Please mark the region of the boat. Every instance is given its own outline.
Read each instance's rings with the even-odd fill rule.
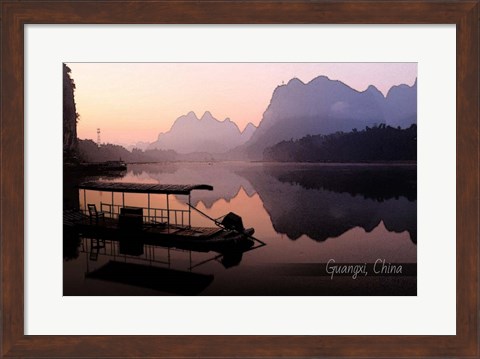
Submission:
[[[116,161],[112,161],[96,162],[83,162],[79,164],[80,168],[84,170],[108,171],[124,171],[127,169],[127,165],[124,161],[120,160]]]
[[[76,213],[64,212],[64,225],[72,227],[81,235],[88,237],[135,242],[196,251],[214,251],[221,253],[232,251],[245,251],[252,247],[256,241],[264,243],[253,237],[254,228],[244,228],[242,218],[231,212],[219,218],[212,218],[195,207],[191,203],[191,191],[204,190],[212,191],[213,187],[205,184],[181,185],[91,181],[81,183],[78,187],[83,194],[83,207]],[[89,203],[87,197],[87,191],[98,191],[111,193],[111,203],[100,202],[98,209],[96,203]],[[145,194],[148,204],[146,208],[132,206],[125,202],[125,193]],[[209,219],[214,224],[210,227],[196,227],[191,224],[192,211],[197,212]],[[188,196],[187,209],[175,209],[170,206],[170,195]],[[157,195],[166,196],[166,208],[151,208],[151,197]],[[114,203],[114,193],[122,193],[122,204]]]

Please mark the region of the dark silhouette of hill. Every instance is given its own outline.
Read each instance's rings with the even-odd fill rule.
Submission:
[[[65,64],[63,64],[63,152],[65,161],[71,161],[76,156],[77,146],[77,121],[79,116],[76,110],[76,106],[74,98],[75,85],[74,80],[70,77],[71,69]]]
[[[416,122],[417,112],[417,82],[412,86],[402,85],[392,87],[385,98],[378,89],[373,86],[362,92],[356,91],[340,81],[334,81],[324,76],[320,76],[305,84],[296,78],[291,80],[285,85],[278,86],[273,93],[271,100],[256,131],[248,142],[233,152],[239,152],[251,159],[262,159],[263,150],[285,140],[297,139],[310,135],[326,135],[338,132],[349,132],[355,128],[360,129],[367,126],[372,127],[376,124],[384,124],[388,126],[405,128]]]
[[[283,141],[264,150],[264,159],[274,161],[311,162],[362,162],[385,161],[417,161],[417,127],[414,123],[408,129],[395,128],[381,124],[361,131],[354,130],[347,133],[340,132],[328,135],[307,136],[297,140]]]
[[[85,162],[94,162],[115,161],[122,160],[128,163],[150,163],[170,161],[186,162],[211,162],[224,159],[220,156],[204,152],[197,152],[185,154],[180,154],[172,150],[166,150],[152,149],[142,150],[134,147],[131,151],[120,145],[110,144],[103,144],[99,147],[93,140],[79,140],[78,149],[80,159]]]
[[[138,149],[133,149],[131,152],[122,146],[111,144],[104,144],[99,147],[96,143],[91,140],[79,140],[79,155],[82,160],[88,162],[97,162],[122,160],[128,162],[148,162],[173,161],[177,159],[177,155],[174,151],[152,150],[143,151]]]

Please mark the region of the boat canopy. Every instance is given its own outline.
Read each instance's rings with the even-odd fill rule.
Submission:
[[[80,184],[78,188],[86,190],[92,190],[113,192],[134,193],[166,194],[183,195],[189,195],[192,190],[213,190],[212,185],[200,184],[189,184],[185,185],[171,184],[158,184],[136,183],[90,181],[89,181]]]

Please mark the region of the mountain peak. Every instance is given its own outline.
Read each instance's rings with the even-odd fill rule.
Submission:
[[[297,86],[304,85],[304,84],[301,80],[296,77],[295,77],[291,79],[290,79],[287,84],[287,86]]]
[[[253,124],[254,123],[249,122],[245,127],[243,131],[242,132],[242,133],[248,130],[248,131],[253,130],[254,130],[258,127]]]
[[[221,122],[233,124],[234,125],[238,128],[238,126],[235,121],[232,120],[228,117],[227,117],[222,121]]]
[[[328,80],[329,81],[333,81],[335,80],[331,80],[328,76],[324,75],[319,75],[321,76],[318,76],[311,80],[310,82],[324,81]]]
[[[185,117],[198,119],[194,111],[191,111],[187,113],[188,114],[183,117]]]
[[[205,111],[205,112],[202,116],[200,120],[210,119],[214,119],[213,115],[209,112],[211,111]]]
[[[257,127],[250,122],[249,122],[241,133],[241,137],[243,138],[245,142],[249,140],[250,139],[257,128]]]
[[[415,83],[411,86],[410,86],[406,84],[393,85],[388,91],[386,97],[388,98],[392,96],[392,95],[396,95],[400,93],[402,93],[406,91],[410,91],[412,88],[416,88],[416,80]]]
[[[371,93],[376,95],[380,94],[383,97],[385,97],[377,87],[373,85],[369,85],[367,89],[364,91],[367,93]]]
[[[316,85],[323,84],[327,83],[338,82],[337,80],[333,80],[328,77],[329,76],[324,75],[320,75],[312,79],[308,84],[311,85]]]
[[[222,121],[220,122],[226,124],[235,128],[238,133],[242,133],[241,132],[236,122],[233,121],[228,117],[226,118]]]

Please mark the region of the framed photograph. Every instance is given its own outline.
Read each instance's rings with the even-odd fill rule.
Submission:
[[[417,63],[150,63],[64,63],[64,87],[63,230],[64,239],[63,296],[125,295],[290,296],[337,295],[416,296],[417,188]],[[138,90],[139,96],[131,89],[132,83]]]
[[[243,2],[105,1],[27,2],[6,1],[2,3],[1,201],[2,357],[461,357],[478,357],[479,139],[479,24],[478,1],[430,2],[426,1],[358,2]]]

